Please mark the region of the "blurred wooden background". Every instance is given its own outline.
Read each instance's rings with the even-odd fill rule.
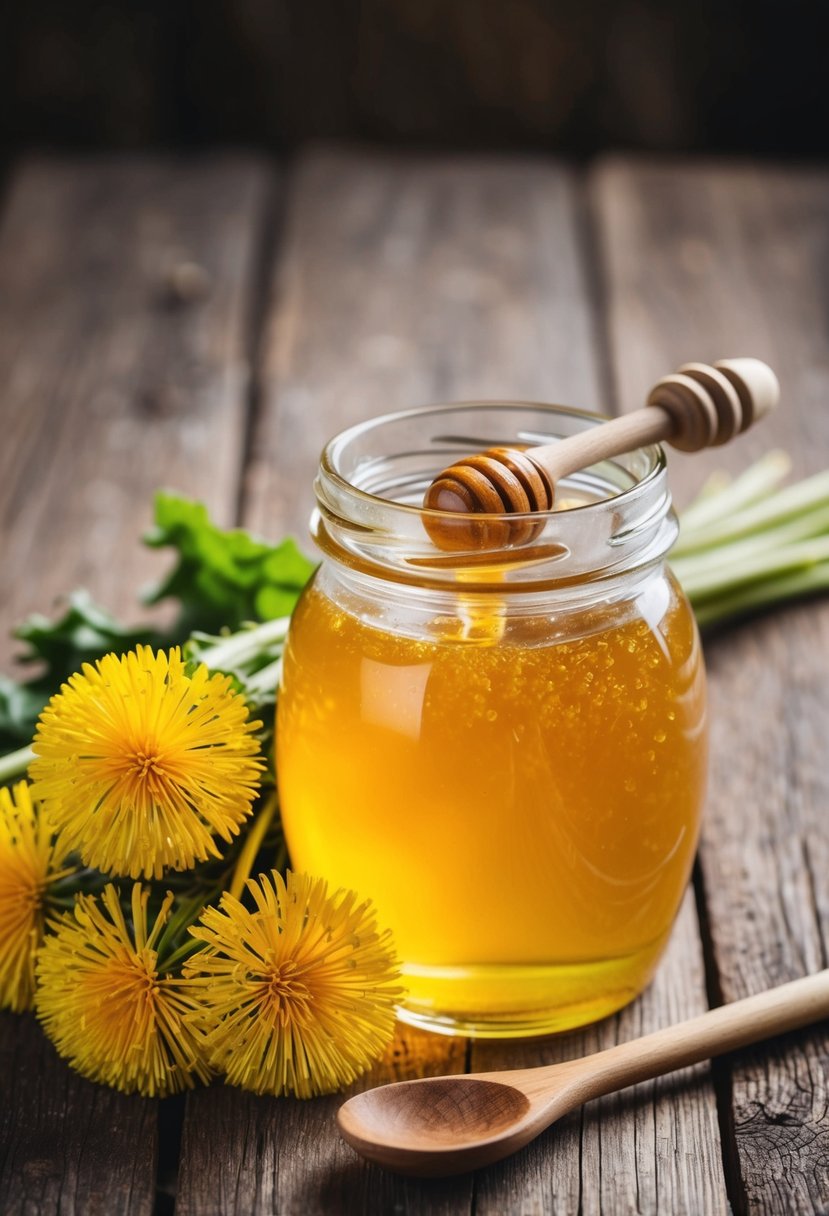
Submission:
[[[26,146],[125,147],[238,143],[282,149],[316,138],[362,140],[425,147],[542,148],[584,155],[609,146],[658,150],[713,150],[818,157],[829,152],[829,114],[824,65],[829,8],[812,0],[518,0],[71,0],[26,0],[0,13],[0,140],[11,150]]]

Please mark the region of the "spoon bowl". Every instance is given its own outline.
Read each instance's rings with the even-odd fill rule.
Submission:
[[[364,1157],[386,1168],[405,1174],[441,1176],[470,1170],[507,1156],[535,1137],[538,1106],[512,1080],[492,1079],[485,1074],[422,1079],[388,1085],[352,1097],[338,1112],[338,1123],[343,1138]]]
[[[431,1079],[427,1084],[418,1080],[389,1085],[358,1095],[349,1105],[349,1128],[355,1127],[358,1121],[366,1133],[391,1137],[398,1126],[407,1143],[418,1142],[432,1144],[443,1137],[455,1144],[464,1140],[477,1141],[483,1136],[494,1136],[515,1125],[530,1111],[530,1103],[524,1094],[510,1084],[490,1081],[478,1076],[462,1076]]]

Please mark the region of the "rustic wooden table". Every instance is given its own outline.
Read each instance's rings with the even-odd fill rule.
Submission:
[[[651,382],[686,359],[752,353],[777,367],[785,391],[779,416],[730,450],[671,464],[675,495],[686,499],[715,464],[736,468],[774,443],[787,447],[802,474],[829,463],[829,173],[738,165],[602,160],[584,173],[544,160],[410,159],[321,151],[284,168],[251,158],[31,161],[7,174],[0,224],[0,530],[3,566],[0,609],[4,630],[30,609],[49,609],[58,593],[81,583],[116,610],[126,611],[162,559],[138,548],[154,488],[164,484],[203,498],[221,522],[239,521],[274,538],[289,529],[304,537],[318,450],[330,432],[382,411],[432,401],[505,395],[611,409],[635,407]],[[339,1100],[266,1100],[218,1086],[159,1104],[88,1084],[66,1069],[29,1016],[0,1019],[0,1208],[3,1213],[298,1213],[613,1213],[826,1212],[829,1208],[829,1056],[826,1026],[591,1104],[502,1166],[445,1183],[407,1183],[364,1166],[338,1139],[332,1119]],[[733,628],[706,642],[714,726],[711,789],[697,871],[654,985],[623,1013],[581,1033],[524,1045],[474,1044],[402,1030],[387,1061],[363,1082],[547,1062],[595,1050],[826,965],[829,924],[829,770],[829,604],[810,602]],[[209,290],[187,292],[185,262],[207,271]]]

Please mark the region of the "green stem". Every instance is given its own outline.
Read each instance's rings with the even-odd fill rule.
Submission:
[[[779,490],[760,501],[732,514],[728,512],[727,505],[720,504],[719,520],[686,536],[682,545],[675,547],[675,552],[682,554],[715,547],[723,543],[767,528],[812,509],[825,507],[829,501],[829,470]]]
[[[720,544],[671,559],[674,569],[681,581],[689,580],[723,568],[729,568],[736,576],[744,563],[760,556],[773,560],[774,555],[792,543],[829,536],[829,503],[821,508],[815,509],[789,519],[782,523],[738,540]]]
[[[156,946],[157,955],[159,959],[163,957],[167,949],[184,929],[189,926],[212,896],[218,893],[218,888],[212,892],[198,893],[188,900],[183,900],[179,906],[171,915]]]
[[[279,803],[275,791],[266,802],[250,829],[238,858],[229,889],[229,893],[233,898],[239,899],[249,877],[253,863]]]
[[[54,881],[54,885],[50,885],[50,898],[68,899],[73,902],[76,895],[80,893],[89,894],[98,894],[106,885],[109,880],[108,876],[97,870],[81,865],[79,854],[70,854],[69,861],[77,858],[77,863],[66,868],[68,872],[62,877]]]
[[[759,554],[745,561],[738,567],[727,567],[697,571],[682,571],[681,563],[677,575],[687,595],[694,601],[722,593],[743,585],[766,580],[798,570],[804,570],[817,565],[829,563],[829,535],[793,544],[776,549],[767,554]]]
[[[49,910],[66,911],[70,911],[74,909],[76,900],[74,894],[71,895],[61,896],[48,895],[46,905]]]
[[[251,628],[241,630],[205,649],[203,660],[211,670],[225,671],[231,670],[243,662],[255,657],[268,645],[283,640],[287,633],[290,617],[281,617]]]
[[[287,844],[283,838],[279,844],[274,860],[273,869],[284,874],[288,864]]]
[[[29,765],[36,757],[31,747],[25,747],[0,758],[0,785],[5,784],[13,778],[26,773]]]
[[[281,677],[282,661],[281,656],[254,674],[246,677],[245,682],[245,691],[249,704],[257,705],[260,700],[268,699],[273,700],[274,691],[278,686]]]
[[[772,451],[750,466],[744,473],[721,487],[720,479],[716,474],[706,484],[698,496],[680,515],[682,533],[674,551],[682,551],[687,547],[692,548],[699,532],[699,542],[705,543],[704,531],[707,525],[718,521],[771,494],[789,470],[792,461],[784,451]]]
[[[784,577],[759,582],[735,592],[698,603],[692,599],[698,624],[702,628],[721,623],[728,619],[764,608],[783,601],[829,589],[829,564],[821,564],[806,570],[798,571]]]
[[[159,972],[164,973],[169,972],[190,955],[204,947],[204,943],[199,940],[191,938],[184,942],[171,954],[162,962],[158,965]]]

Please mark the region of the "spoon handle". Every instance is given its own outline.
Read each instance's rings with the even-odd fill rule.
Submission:
[[[625,1087],[810,1024],[829,1016],[829,969],[717,1008],[695,1018],[610,1049],[588,1058],[591,1067],[584,1077],[584,1084],[589,1091],[583,1100],[612,1092]]]

